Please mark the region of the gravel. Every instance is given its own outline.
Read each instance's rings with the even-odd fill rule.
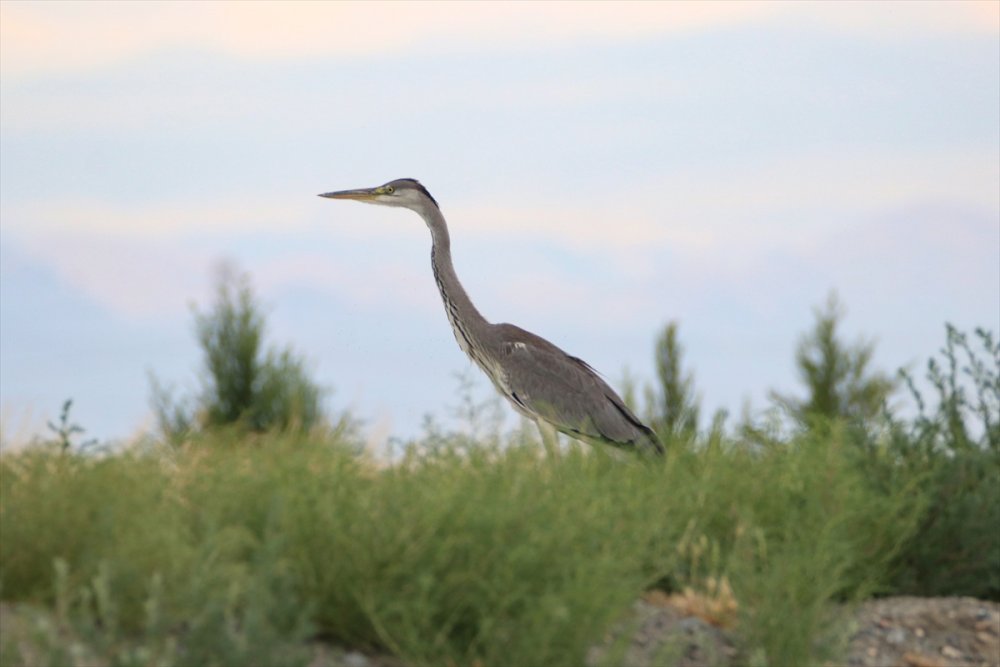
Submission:
[[[938,598],[892,597],[865,602],[856,609],[847,653],[841,660],[828,662],[816,667],[1000,667],[1000,604],[968,598]],[[738,653],[738,629],[723,629],[672,605],[649,597],[635,603],[628,617],[611,630],[601,643],[590,650],[586,658],[586,667],[737,667],[747,660]],[[382,655],[370,655],[316,643],[310,667],[405,667],[397,659]],[[0,604],[0,624],[8,638],[17,638],[29,656],[34,654],[26,614],[7,604]],[[104,664],[85,659],[82,654],[72,664]],[[549,667],[538,665],[512,665],[508,667]]]
[[[842,659],[825,663],[822,667],[1000,667],[1000,604],[968,598],[939,598],[893,597],[864,602],[855,611],[847,653]],[[611,665],[626,667],[736,667],[745,658],[737,654],[738,636],[735,630],[723,630],[697,617],[688,616],[668,605],[655,605],[643,600],[634,605],[631,617],[613,630],[601,645],[591,650],[587,660],[588,667]]]
[[[912,667],[993,666],[1000,665],[1000,604],[968,598],[935,598],[895,597],[869,601],[861,605],[855,617],[857,628],[851,639],[846,664],[850,667]]]

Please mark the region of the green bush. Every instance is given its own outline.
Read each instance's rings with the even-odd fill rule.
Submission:
[[[835,292],[831,292],[824,307],[814,311],[815,322],[812,330],[800,338],[795,355],[796,366],[801,380],[808,393],[803,399],[771,391],[771,400],[802,427],[810,427],[814,422],[819,424],[832,419],[843,419],[855,425],[866,426],[872,425],[883,412],[886,402],[895,390],[897,383],[887,375],[871,368],[875,347],[874,342],[861,339],[852,344],[845,342],[838,331],[846,313]]]
[[[307,429],[322,420],[321,400],[323,392],[308,376],[304,362],[289,349],[263,351],[265,318],[251,288],[248,276],[238,273],[231,267],[224,265],[219,270],[216,283],[216,299],[211,310],[204,313],[195,312],[196,334],[204,355],[203,392],[197,399],[174,400],[169,391],[152,378],[152,402],[160,430],[168,440],[179,443],[196,430],[234,425],[258,432],[292,427]]]
[[[985,330],[977,328],[974,340],[949,325],[941,359],[930,358],[925,376],[935,395],[929,405],[910,374],[903,375],[919,408],[918,416],[911,422],[892,423],[888,462],[892,472],[882,475],[893,474],[896,480],[922,479],[927,508],[918,528],[895,562],[895,575],[891,583],[891,592],[924,595],[966,595],[1000,601],[1000,537],[996,528],[1000,525],[1000,344]]]
[[[412,665],[581,664],[585,653],[650,586],[705,590],[707,580],[728,579],[739,604],[739,628],[745,654],[773,664],[801,664],[834,656],[837,635],[830,623],[831,600],[861,597],[884,579],[886,562],[912,530],[914,513],[909,496],[871,490],[838,430],[766,448],[750,448],[718,437],[700,448],[676,442],[663,462],[614,461],[600,449],[574,447],[559,457],[546,457],[533,441],[501,447],[443,446],[408,454],[396,464],[382,467],[357,456],[344,441],[292,433],[253,435],[235,430],[201,434],[184,447],[94,458],[39,449],[1,455],[0,591],[7,602],[32,603],[53,610],[63,630],[52,635],[50,656],[62,649],[57,637],[82,636],[95,652],[118,661],[167,664],[234,664],[253,654],[284,665],[305,662],[308,637],[319,636],[344,646],[392,653]]]
[[[658,388],[646,387],[646,405],[645,416],[650,425],[656,432],[669,439],[690,440],[696,436],[699,424],[700,400],[695,393],[693,372],[683,370],[683,348],[678,339],[678,322],[670,321],[656,340],[654,357]]]

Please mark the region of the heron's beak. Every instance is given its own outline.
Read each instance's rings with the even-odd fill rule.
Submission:
[[[317,195],[321,197],[335,199],[347,199],[365,201],[371,201],[378,193],[376,188],[367,188],[365,189],[358,189],[330,192]]]

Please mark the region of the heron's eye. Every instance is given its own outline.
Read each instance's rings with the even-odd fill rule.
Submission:
[[[393,194],[394,190],[394,187],[392,186],[387,186],[385,190],[387,194]]]

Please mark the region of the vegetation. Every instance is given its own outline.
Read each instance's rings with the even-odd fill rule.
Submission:
[[[875,347],[871,341],[860,340],[852,345],[845,344],[838,335],[838,328],[843,317],[844,310],[835,293],[830,293],[824,309],[815,311],[816,322],[813,329],[800,340],[795,357],[801,380],[808,390],[808,397],[800,399],[772,392],[772,399],[800,424],[808,425],[810,420],[843,418],[856,424],[870,424],[881,415],[887,399],[897,386],[888,375],[870,369]]]
[[[66,451],[76,448],[83,450],[97,445],[97,441],[92,438],[77,445],[73,441],[75,436],[84,434],[85,429],[78,424],[71,422],[70,417],[70,413],[73,403],[72,399],[67,399],[63,404],[58,422],[47,421],[47,425],[49,429],[57,438],[53,441],[61,450]]]
[[[918,389],[912,375],[901,373],[919,409],[918,416],[910,422],[893,420],[888,457],[871,469],[897,485],[904,478],[923,478],[927,507],[916,532],[897,558],[892,590],[921,595],[966,595],[1000,601],[1000,539],[995,528],[1000,524],[1000,344],[988,331],[977,329],[973,340],[948,325],[946,345],[941,352],[942,359],[929,359],[925,378],[935,393],[930,405]]]
[[[670,438],[690,439],[697,434],[700,410],[700,401],[695,394],[693,373],[682,369],[683,349],[678,339],[678,322],[669,322],[656,341],[655,350],[655,368],[659,387],[658,391],[648,387],[646,392],[647,402],[646,418],[653,429]]]
[[[245,283],[220,290],[216,311],[198,320],[211,380],[192,427],[179,439],[166,437],[114,452],[73,446],[80,427],[70,422],[68,403],[51,442],[0,455],[0,615],[16,605],[21,623],[0,637],[0,664],[141,665],[310,664],[313,640],[395,656],[407,665],[583,664],[587,651],[644,592],[656,589],[715,600],[739,636],[740,664],[782,665],[836,662],[847,634],[843,605],[877,593],[968,594],[1000,600],[1000,545],[992,529],[1000,522],[1000,345],[982,329],[971,339],[949,327],[941,358],[929,361],[926,377],[934,396],[926,399],[909,373],[902,376],[919,408],[908,420],[889,413],[884,400],[893,383],[869,368],[871,344],[845,345],[836,332],[840,311],[830,302],[797,354],[809,397],[780,400],[797,419],[793,430],[750,424],[726,434],[719,416],[708,431],[698,432],[692,374],[684,372],[676,325],[667,326],[657,346],[660,391],[649,393],[668,452],[662,460],[644,462],[579,445],[546,454],[530,430],[501,434],[493,402],[474,402],[466,384],[457,414],[468,423],[464,433],[445,432],[430,419],[424,437],[404,444],[393,462],[369,460],[341,428],[292,428],[280,417],[256,422],[267,386],[257,366],[261,325]],[[233,360],[211,355],[227,349]]]
[[[322,391],[307,375],[304,362],[289,349],[263,351],[265,318],[255,298],[247,275],[238,273],[230,265],[221,265],[216,280],[216,300],[211,310],[205,313],[195,312],[196,334],[204,355],[203,392],[196,400],[175,401],[169,392],[153,378],[153,405],[161,432],[171,441],[179,442],[195,430],[237,424],[256,432],[293,427],[307,429],[322,419],[321,401]]]
[[[198,437],[180,448],[91,457],[37,447],[0,458],[3,487],[0,582],[5,600],[28,602],[55,610],[56,627],[38,629],[36,648],[58,663],[67,633],[122,664],[238,664],[250,655],[269,664],[304,664],[307,637],[322,636],[343,645],[388,651],[410,664],[580,664],[586,649],[645,589],[653,586],[705,588],[706,580],[727,578],[738,601],[746,650],[774,664],[801,664],[814,653],[814,638],[829,636],[829,601],[871,593],[918,517],[909,493],[881,494],[867,485],[840,433],[802,439],[762,452],[720,442],[706,448],[675,446],[663,464],[616,463],[599,452],[577,447],[556,458],[544,458],[535,442],[410,450],[396,466],[381,468],[351,453],[335,438],[273,434],[253,437],[222,431]]]

